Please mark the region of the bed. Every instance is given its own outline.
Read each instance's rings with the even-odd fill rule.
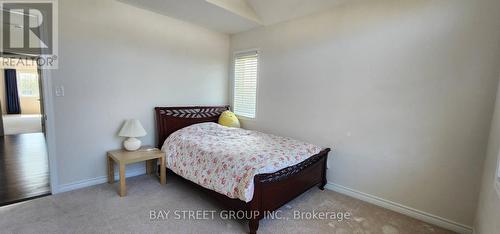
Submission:
[[[254,215],[250,216],[249,221],[250,233],[256,233],[259,226],[259,221],[268,212],[274,211],[317,184],[322,191],[326,183],[326,165],[329,148],[323,149],[317,149],[306,144],[302,145],[291,140],[282,144],[282,148],[291,145],[297,149],[293,152],[297,154],[291,158],[293,165],[271,167],[264,169],[257,169],[248,175],[252,180],[239,190],[227,185],[228,191],[223,191],[224,187],[211,187],[193,177],[189,165],[193,166],[194,160],[188,161],[187,157],[184,161],[178,161],[179,164],[185,164],[168,170],[177,174],[207,192],[231,210],[244,211]],[[216,123],[221,113],[229,109],[229,106],[196,106],[192,107],[155,107],[156,116],[158,148],[163,148],[165,143],[172,147],[173,143],[181,144],[190,148],[199,147],[191,142],[186,142],[190,139],[180,134],[212,134],[214,138],[222,130],[222,135],[235,138],[240,136],[244,139],[250,139],[262,137],[261,133],[254,133],[250,131],[240,130],[236,131],[223,127],[219,127],[211,123]],[[270,142],[280,144],[288,138],[271,137]],[[187,151],[178,155],[203,153],[206,151]],[[272,170],[275,168],[283,168],[276,171]],[[175,162],[170,161],[173,168]],[[222,157],[218,160],[228,160]],[[218,147],[216,141],[214,148]],[[246,152],[238,152],[242,155]],[[218,156],[214,154],[210,156]]]

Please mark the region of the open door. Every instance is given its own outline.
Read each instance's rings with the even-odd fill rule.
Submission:
[[[38,75],[39,93],[39,99],[38,99],[40,107],[41,121],[42,132],[43,132],[46,137],[46,116],[44,108],[43,91],[43,80],[42,73],[40,69],[38,69]]]

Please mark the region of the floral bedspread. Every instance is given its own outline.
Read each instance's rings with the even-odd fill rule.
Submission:
[[[254,176],[258,174],[271,173],[299,163],[320,152],[322,148],[317,146],[292,139],[238,128],[230,128],[214,123],[202,123],[189,126],[173,133],[165,140],[162,149],[166,154],[167,167],[179,175],[206,188],[223,194],[231,198],[236,198],[248,202],[252,200],[254,189]]]

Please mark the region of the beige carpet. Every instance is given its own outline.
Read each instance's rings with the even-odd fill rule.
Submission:
[[[213,210],[220,212],[221,206],[196,188],[169,175],[167,186],[162,186],[153,178],[146,176],[140,176],[127,179],[128,185],[128,196],[123,198],[118,197],[116,190],[117,184],[113,185],[104,184],[0,208],[0,233],[7,233],[243,233],[248,232],[247,222],[235,220],[224,220],[220,218],[220,213],[216,213],[214,220],[179,220],[174,218],[173,211],[178,210]],[[307,192],[283,207],[280,220],[265,220],[260,223],[259,233],[334,233],[339,234],[356,233],[360,234],[433,233],[452,233],[447,231],[402,215],[366,203],[328,190],[323,191],[313,188]],[[293,217],[293,210],[304,211],[312,211],[349,212],[353,215],[350,220],[339,221],[331,220],[286,220],[285,217]],[[150,210],[159,210],[172,211],[169,219],[150,221]]]

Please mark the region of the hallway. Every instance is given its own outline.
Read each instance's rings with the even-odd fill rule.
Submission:
[[[48,162],[45,137],[43,133],[29,133],[27,134],[11,135],[0,137],[0,206],[12,203],[50,194]]]

